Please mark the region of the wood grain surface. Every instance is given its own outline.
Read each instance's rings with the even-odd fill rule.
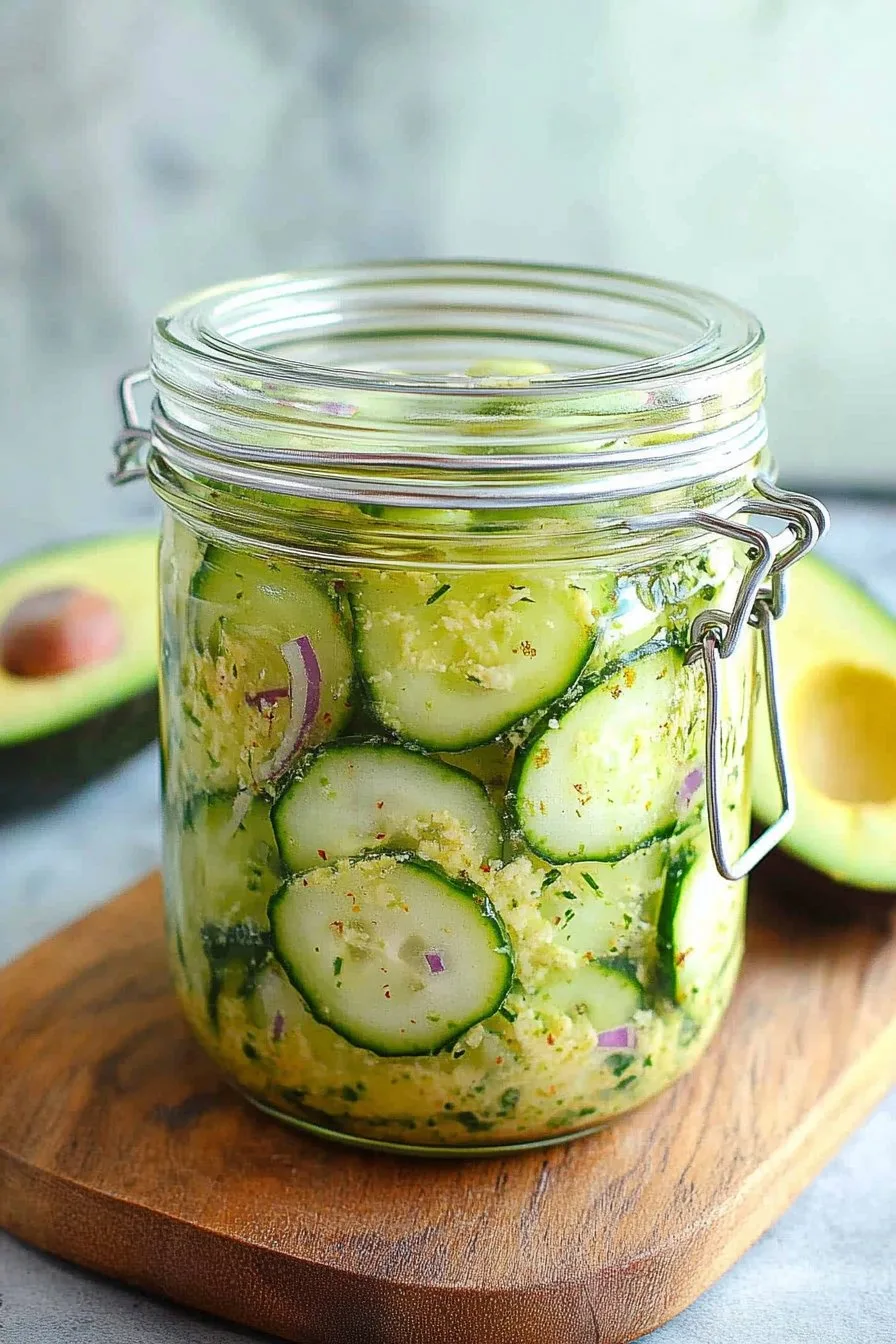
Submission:
[[[45,1250],[181,1302],[307,1344],[605,1344],[633,1339],[677,1313],[723,1272],[787,1206],[896,1078],[896,943],[889,920],[831,929],[795,913],[791,884],[812,881],[803,869],[770,870],[755,886],[746,965],[734,1005],[704,1062],[667,1094],[594,1136],[562,1147],[510,1157],[441,1161],[377,1156],[325,1144],[269,1121],[235,1096],[193,1043],[168,990],[158,880],[153,877],[41,945],[0,974],[0,1225]]]

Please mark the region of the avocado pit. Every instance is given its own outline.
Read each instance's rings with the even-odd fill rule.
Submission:
[[[70,586],[37,591],[24,598],[11,609],[0,629],[0,667],[10,675],[25,678],[40,678],[60,675],[109,661],[120,651],[123,640],[122,622],[116,607],[107,597],[88,589]]]

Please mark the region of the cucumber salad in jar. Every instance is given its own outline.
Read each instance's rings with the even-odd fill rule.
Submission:
[[[643,566],[453,564],[449,544],[422,561],[318,564],[275,547],[198,537],[188,524],[168,514],[162,552],[167,918],[177,987],[189,1020],[208,1051],[250,1098],[280,1116],[353,1142],[444,1150],[515,1146],[584,1132],[653,1096],[688,1068],[708,1041],[729,999],[743,948],[744,884],[719,877],[708,839],[704,769],[706,691],[703,667],[687,658],[694,618],[708,608],[730,609],[742,578],[742,560],[731,541],[705,536],[690,550]],[[726,838],[739,852],[749,832],[747,742],[754,683],[753,640],[749,631],[724,671],[720,798]],[[451,520],[476,545],[477,512]],[[360,528],[383,521],[352,505]]]

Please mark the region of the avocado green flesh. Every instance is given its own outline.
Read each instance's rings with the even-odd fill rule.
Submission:
[[[157,692],[156,535],[138,534],[92,540],[33,555],[0,570],[0,627],[18,604],[36,592],[67,587],[87,589],[108,598],[121,617],[121,650],[108,660],[79,670],[45,677],[14,676],[0,667],[0,814],[54,802],[87,781],[111,769],[155,738],[158,720]]]
[[[811,556],[795,567],[788,588],[788,608],[776,628],[779,692],[785,740],[795,793],[796,821],[781,847],[836,880],[860,888],[896,890],[896,618],[859,587],[823,561]],[[754,724],[753,811],[767,825],[780,811],[764,696],[760,696]]]

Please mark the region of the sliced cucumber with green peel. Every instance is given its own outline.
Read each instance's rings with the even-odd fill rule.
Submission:
[[[515,962],[504,925],[482,891],[411,855],[381,855],[319,867],[290,879],[271,899],[269,914],[276,956],[315,1017],[350,1042],[381,1056],[430,1055],[450,1045],[468,1028],[497,1012],[510,989]]]
[[[384,571],[357,580],[351,590],[358,664],[372,707],[381,722],[401,737],[437,751],[457,751],[490,741],[539,708],[552,702],[574,683],[587,662],[594,644],[596,619],[589,591],[573,578],[511,574],[395,572]]]
[[[574,1020],[586,1019],[597,1033],[630,1023],[634,1014],[644,1006],[644,991],[633,970],[623,962],[595,961],[565,977],[553,976],[542,992],[552,1007]]]
[[[303,761],[299,774],[288,784],[272,811],[272,821],[281,855],[290,871],[299,872],[326,862],[378,849],[416,850],[423,838],[464,850],[475,867],[484,861],[502,856],[502,825],[482,783],[472,776],[439,760],[393,743],[376,743],[339,744],[324,747]]]
[[[183,697],[188,767],[195,778],[217,789],[264,785],[284,771],[300,749],[314,746],[337,734],[350,719],[353,670],[350,643],[339,606],[322,581],[293,564],[210,545],[191,583],[192,627],[196,651],[185,659]]]
[[[642,850],[615,864],[585,863],[550,869],[543,878],[539,908],[554,926],[553,942],[578,954],[596,959],[620,956],[633,942],[640,940],[642,921],[654,922],[665,875],[667,846],[661,843]]]
[[[657,929],[657,940],[664,991],[696,1021],[712,1006],[712,989],[742,937],[744,909],[744,883],[729,883],[719,875],[710,850],[687,845],[670,862]]]
[[[529,743],[519,762],[512,785],[512,804],[518,826],[531,849],[550,862],[596,860],[610,863],[672,834],[679,824],[678,795],[689,765],[698,751],[702,684],[695,669],[685,666],[682,650],[661,640],[651,642],[584,683],[579,696],[558,710]]]
[[[267,928],[267,903],[283,881],[283,871],[266,803],[245,794],[195,797],[187,803],[177,834],[175,867],[169,909],[174,928],[176,949],[192,991],[205,995],[211,1022],[216,1026],[218,1000],[224,988],[240,994],[269,955]]]
[[[267,926],[267,903],[282,881],[283,871],[270,818],[269,807],[263,800],[245,794],[196,797],[187,802],[180,839],[180,880],[184,904],[192,920],[222,924],[250,921],[263,928]]]

